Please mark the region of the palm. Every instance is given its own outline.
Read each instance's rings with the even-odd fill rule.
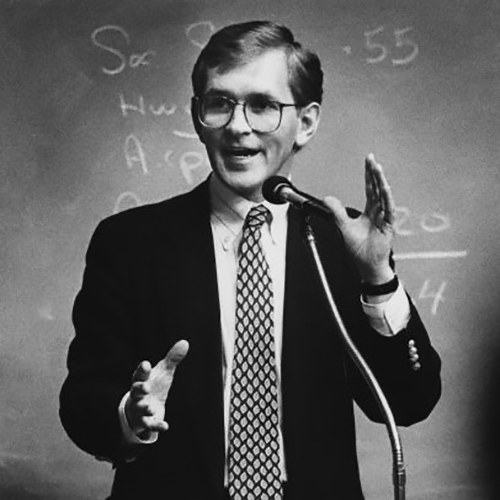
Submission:
[[[164,407],[173,379],[175,368],[169,367],[167,359],[163,359],[151,370],[151,374],[149,379],[150,389],[149,395],[152,401],[157,401],[160,405]]]
[[[381,225],[376,224],[370,216],[364,213],[359,217],[346,222],[343,228],[343,233],[345,242],[356,262],[370,265],[371,264],[376,265],[388,259],[391,250],[391,246],[393,231],[391,226],[385,223]]]
[[[371,154],[366,160],[365,167],[365,179],[366,201],[364,212],[355,219],[348,217],[345,211],[338,200],[332,199],[325,200],[332,210],[337,220],[337,224],[341,230],[347,247],[354,259],[363,276],[374,277],[383,269],[387,269],[394,235],[395,207],[390,187],[383,173],[381,166],[375,162]]]

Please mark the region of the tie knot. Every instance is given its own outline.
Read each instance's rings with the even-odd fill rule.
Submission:
[[[249,212],[246,217],[245,222],[245,226],[253,229],[257,229],[261,227],[264,223],[270,219],[271,213],[264,205],[260,204],[261,205],[254,206]]]

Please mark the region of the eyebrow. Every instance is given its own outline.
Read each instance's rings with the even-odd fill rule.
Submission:
[[[258,92],[250,92],[243,96],[243,100],[253,99],[257,98],[258,99],[263,99],[271,101],[278,101],[277,97],[273,95],[268,92],[262,92],[256,91]],[[212,89],[207,92],[203,95],[220,96],[227,97],[231,98],[235,100],[239,100],[239,96],[232,92],[228,90],[216,89]]]

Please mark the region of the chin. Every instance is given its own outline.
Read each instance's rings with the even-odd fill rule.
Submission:
[[[247,173],[236,175],[232,173],[223,177],[224,182],[232,191],[241,196],[250,200],[262,198],[261,188],[265,178],[264,176],[248,175],[248,172]]]

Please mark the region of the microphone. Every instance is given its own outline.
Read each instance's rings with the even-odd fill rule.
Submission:
[[[267,201],[274,204],[283,204],[287,202],[308,212],[330,219],[332,218],[332,213],[322,201],[295,188],[287,178],[280,176],[273,176],[265,180],[262,187],[262,194]]]

